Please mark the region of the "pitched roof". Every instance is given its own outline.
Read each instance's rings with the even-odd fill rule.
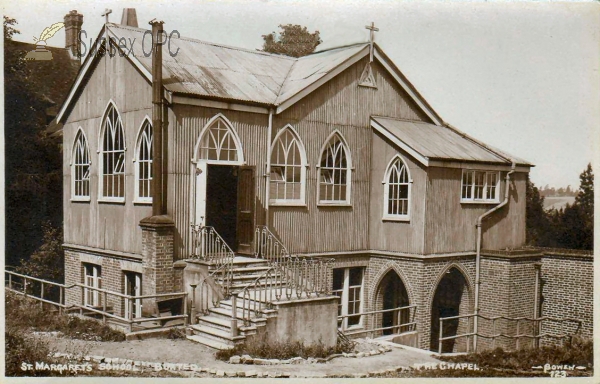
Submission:
[[[368,44],[364,43],[335,48],[318,52],[299,58],[221,45],[173,35],[170,39],[170,44],[163,45],[163,87],[172,93],[258,104],[264,106],[277,107],[277,113],[288,107],[328,79],[362,58],[368,55]],[[98,36],[102,36],[106,27],[110,36],[128,43],[124,51],[127,57],[150,82],[151,80],[151,55],[144,53],[149,51],[150,44],[148,30],[139,28],[109,23],[100,32]],[[86,58],[76,82],[71,90],[69,98],[59,113],[61,121],[69,105],[74,99],[78,87],[84,86],[85,73],[91,61],[96,60],[97,56]],[[430,115],[433,121],[442,121],[418,94],[409,92],[418,104],[424,107],[426,113]],[[395,74],[401,86],[413,89],[401,73]],[[391,70],[398,71],[394,64],[386,63]],[[379,60],[387,60],[386,55],[378,55]]]
[[[518,165],[532,166],[527,161],[497,150],[467,135],[448,125],[442,126],[419,122],[383,117],[372,117],[372,126],[381,133],[425,165],[429,165],[431,160],[476,162],[510,164],[514,161]]]

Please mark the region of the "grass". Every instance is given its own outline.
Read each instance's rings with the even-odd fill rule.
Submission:
[[[278,359],[283,360],[295,357],[310,358],[325,358],[331,355],[344,352],[348,353],[353,351],[354,347],[354,343],[339,343],[333,347],[327,347],[320,341],[317,343],[307,345],[300,341],[288,342],[273,342],[269,343],[264,340],[253,340],[237,345],[233,349],[217,351],[216,355],[217,359],[228,361],[233,355],[249,355],[254,358],[273,359]]]
[[[476,363],[480,370],[461,370],[447,369],[417,370],[389,373],[378,377],[390,378],[419,377],[549,377],[549,373],[545,373],[541,370],[533,370],[532,366],[542,366],[546,364],[566,364],[586,367],[586,370],[580,371],[576,370],[567,372],[567,376],[593,376],[593,342],[590,340],[574,339],[571,343],[567,343],[563,346],[547,346],[536,349],[524,349],[516,351],[505,351],[500,348],[475,354],[471,354],[462,356],[440,357],[443,361],[459,363]]]
[[[76,339],[100,341],[122,341],[126,339],[124,333],[113,329],[93,319],[82,319],[78,317],[55,313],[41,307],[38,301],[10,292],[6,292],[6,301],[5,305],[6,313],[6,328],[11,330],[13,334],[32,330],[44,332],[55,331],[62,332],[65,336]]]

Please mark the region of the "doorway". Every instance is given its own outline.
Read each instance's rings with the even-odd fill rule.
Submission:
[[[125,287],[125,294],[132,296],[142,296],[142,274],[140,273],[129,271],[124,271]],[[125,307],[125,318],[129,318],[130,309],[131,309],[132,317],[135,318],[142,317],[142,303],[141,299],[133,299],[130,307],[130,299],[125,298],[124,309]]]
[[[234,252],[251,256],[253,249],[255,192],[254,166],[247,166],[199,162],[197,175],[196,208],[196,222],[200,225],[213,227],[226,243]]]
[[[382,296],[383,310],[388,310],[408,306],[409,304],[408,294],[404,284],[401,279],[395,271],[390,270],[381,281],[379,291]],[[407,309],[399,311],[388,311],[382,313],[381,322],[382,331],[383,335],[397,334],[409,331],[408,326],[400,326],[410,322],[410,311]]]
[[[432,303],[431,312],[431,337],[430,342],[431,350],[438,351],[439,347],[440,324],[439,323],[440,318],[456,316],[466,314],[469,304],[469,298],[468,285],[464,276],[457,268],[451,267],[444,275],[436,289]],[[445,320],[443,326],[443,337],[456,336],[458,333],[461,318],[460,319]],[[464,340],[456,339],[443,340],[442,353],[454,352],[459,343],[464,344]],[[466,312],[461,314],[461,309]]]

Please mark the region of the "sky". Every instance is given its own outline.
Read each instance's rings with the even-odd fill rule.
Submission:
[[[150,28],[147,22],[155,18],[164,21],[166,31],[176,30],[183,36],[234,46],[255,49],[262,47],[262,35],[278,30],[278,24],[300,24],[312,31],[319,30],[323,42],[317,49],[368,41],[369,33],[364,27],[372,22],[379,28],[375,40],[443,119],[471,136],[535,164],[530,176],[535,185],[578,188],[580,174],[589,162],[600,164],[598,152],[592,149],[600,146],[600,79],[599,70],[600,44],[600,3],[591,3],[426,1],[422,2],[387,1],[293,1],[289,0],[223,1],[151,1],[21,0],[2,3],[3,14],[17,19],[20,32],[14,39],[33,43],[45,27],[60,21],[72,9],[84,15],[83,28],[89,37],[95,37],[104,23],[103,10],[111,8],[110,22],[120,22],[123,7],[136,8],[139,26]],[[64,29],[46,42],[51,46],[64,46]]]

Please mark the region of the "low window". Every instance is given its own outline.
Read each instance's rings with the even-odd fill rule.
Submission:
[[[461,201],[486,202],[496,202],[499,200],[498,191],[498,186],[500,178],[498,171],[486,171],[464,170],[463,169],[461,195]]]
[[[96,289],[101,289],[101,268],[99,265],[91,264],[83,264],[84,272],[84,284],[86,287],[95,288],[95,289],[84,288],[84,305],[89,306],[101,306],[100,294]]]
[[[360,267],[354,267],[350,268],[339,268],[333,270],[333,286],[332,293],[340,298],[338,309],[338,327],[342,329],[346,329],[350,327],[357,327],[362,325],[362,316],[361,314],[363,306],[363,284],[364,268]]]

